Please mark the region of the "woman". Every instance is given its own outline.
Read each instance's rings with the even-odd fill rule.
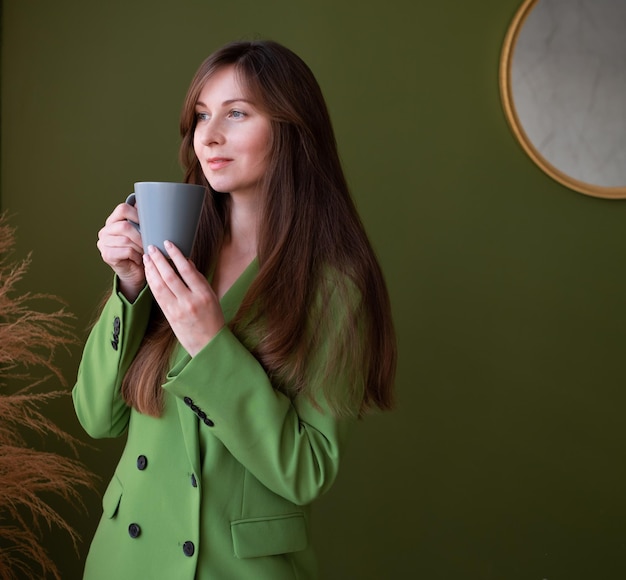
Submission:
[[[194,251],[189,261],[170,243],[171,264],[156,248],[143,255],[140,236],[128,220],[138,221],[135,207],[119,204],[99,234],[98,249],[115,274],[115,287],[88,339],[73,394],[78,419],[92,437],[117,437],[127,432],[127,445],[103,498],[103,515],[86,560],[85,578],[216,579],[315,579],[317,566],[310,542],[310,504],[330,488],[335,478],[352,424],[370,410],[391,408],[396,351],[388,297],[383,277],[348,192],[324,98],[310,70],[292,51],[272,41],[230,43],[205,60],[190,85],[181,116],[181,156],[187,182],[205,185],[209,190]]]

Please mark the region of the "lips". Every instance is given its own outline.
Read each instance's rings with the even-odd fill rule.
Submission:
[[[225,167],[231,163],[233,159],[221,157],[215,157],[207,159],[207,165],[212,171],[216,171]]]

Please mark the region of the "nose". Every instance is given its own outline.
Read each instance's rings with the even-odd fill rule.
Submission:
[[[217,119],[209,119],[198,123],[195,130],[195,137],[201,144],[206,146],[223,142],[224,138],[223,132]]]

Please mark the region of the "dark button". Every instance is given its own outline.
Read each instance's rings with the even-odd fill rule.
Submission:
[[[190,407],[193,412],[197,414],[199,410],[200,410],[198,406],[194,404],[191,404]]]
[[[184,399],[183,399],[186,405],[189,406],[193,405],[193,401],[192,399],[188,397],[184,397]]]
[[[204,411],[200,410],[197,414],[200,419],[204,421],[207,417],[206,413]]]
[[[148,461],[146,457],[147,456],[141,455],[137,458],[137,468],[142,471],[146,469],[148,462]]]
[[[119,341],[120,327],[120,321],[119,317],[115,317],[113,327],[113,335],[112,339],[111,344],[114,350],[118,350]]]
[[[210,426],[208,427],[212,427],[214,426],[214,422],[210,419],[209,418],[205,418],[204,421],[205,425]]]
[[[195,549],[194,543],[190,541],[186,541],[183,545],[183,551],[185,555],[189,557],[193,556]]]
[[[194,488],[197,487],[197,481],[194,473],[193,475],[192,473],[191,478],[191,484]]]
[[[130,524],[128,529],[130,537],[133,538],[138,538],[141,533],[141,529],[139,525],[134,523]]]

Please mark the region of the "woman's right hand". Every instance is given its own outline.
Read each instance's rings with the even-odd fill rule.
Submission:
[[[130,302],[134,301],[146,284],[143,261],[143,250],[141,237],[138,231],[128,220],[138,223],[138,215],[136,207],[123,203],[118,205],[107,219],[103,228],[99,231],[97,246],[104,262],[110,266],[118,277],[119,281],[119,290]]]

